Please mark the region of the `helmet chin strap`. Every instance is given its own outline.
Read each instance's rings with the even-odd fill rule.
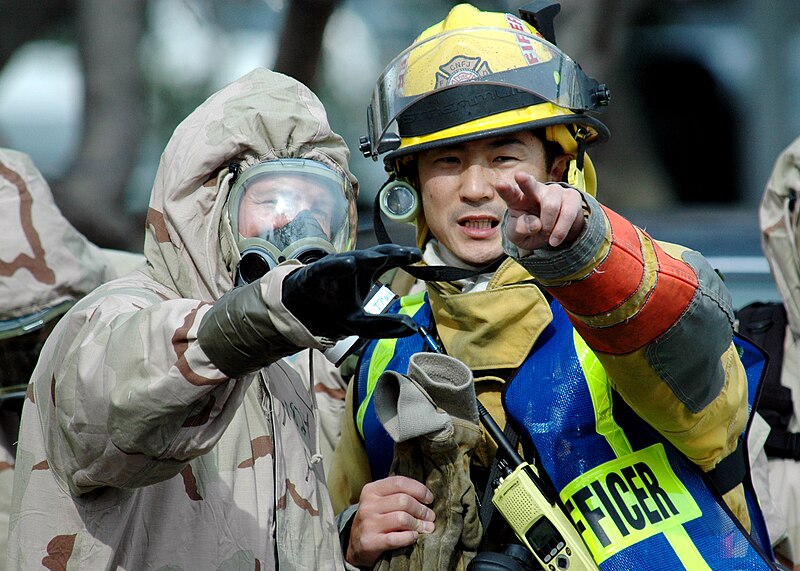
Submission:
[[[577,160],[572,160],[569,164],[566,181],[569,185],[582,191],[585,191],[586,186],[584,173],[583,169],[577,166]]]
[[[494,272],[508,256],[504,254],[492,262],[482,267],[473,270],[451,266],[418,266],[414,265],[402,266],[402,269],[414,277],[423,281],[444,282],[451,282],[469,278],[485,273]],[[373,207],[373,229],[379,244],[389,244],[394,243],[388,233],[381,216],[382,210],[380,198],[381,194],[380,190],[376,195]],[[391,175],[381,189],[396,180],[395,175]]]
[[[575,160],[570,161],[567,173],[567,183],[583,192],[586,192],[586,186],[584,170],[585,154],[587,145],[586,141],[588,133],[583,127],[577,129],[575,136],[578,146]]]

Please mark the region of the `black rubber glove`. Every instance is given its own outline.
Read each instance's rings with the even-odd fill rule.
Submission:
[[[409,336],[416,333],[417,329],[412,318],[404,315],[373,315],[363,311],[365,297],[381,274],[391,269],[419,261],[421,257],[419,249],[392,244],[386,244],[367,249],[329,255],[288,275],[283,282],[282,300],[286,308],[315,335],[334,339],[354,335],[364,338],[389,338]]]

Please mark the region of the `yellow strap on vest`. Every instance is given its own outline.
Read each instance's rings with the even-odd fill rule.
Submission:
[[[605,371],[596,356],[576,331],[574,337],[575,348],[587,382],[594,408],[597,432],[605,438],[617,457],[583,474],[568,484],[560,493],[562,501],[572,507],[572,516],[595,559],[599,564],[622,549],[662,532],[687,570],[711,571],[683,526],[684,523],[700,516],[702,512],[692,496],[670,467],[663,445],[659,444],[634,452],[623,430],[615,421],[612,413],[610,385]],[[581,508],[601,517],[593,517],[591,522],[582,516]]]
[[[369,404],[372,398],[377,381],[394,355],[397,339],[392,338],[388,339],[380,339],[377,343],[370,360],[367,379],[367,392],[366,396],[359,406],[356,417],[357,426],[360,434],[364,439],[363,422]],[[425,290],[400,298],[401,307],[397,314],[412,316],[422,307],[424,302]]]

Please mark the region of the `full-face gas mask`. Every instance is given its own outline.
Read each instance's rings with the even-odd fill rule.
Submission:
[[[228,214],[241,257],[236,274],[236,286],[251,283],[285,260],[294,259],[309,264],[331,253],[351,250],[354,244],[356,228],[351,222],[351,213],[355,212],[353,189],[345,175],[317,161],[306,159],[281,159],[263,162],[248,168],[233,180],[227,206]]]

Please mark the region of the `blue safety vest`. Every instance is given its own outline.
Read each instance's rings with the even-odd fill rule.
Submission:
[[[629,408],[611,388],[601,363],[575,330],[561,305],[555,300],[550,303],[554,319],[541,334],[529,356],[503,390],[503,406],[521,437],[534,444],[541,462],[572,519],[602,571],[628,571],[632,569],[707,571],[775,568],[764,521],[747,474],[745,485],[751,520],[751,534],[746,532],[708,480],[707,476]],[[385,478],[391,465],[394,443],[378,421],[371,396],[378,378],[385,369],[406,374],[410,355],[427,349],[420,335],[399,339],[372,340],[364,349],[357,368],[355,420],[365,443],[373,479]],[[747,373],[751,411],[765,363],[762,352],[738,336],[734,340]],[[399,299],[389,312],[410,315],[419,324],[430,329],[432,314],[425,292]]]

